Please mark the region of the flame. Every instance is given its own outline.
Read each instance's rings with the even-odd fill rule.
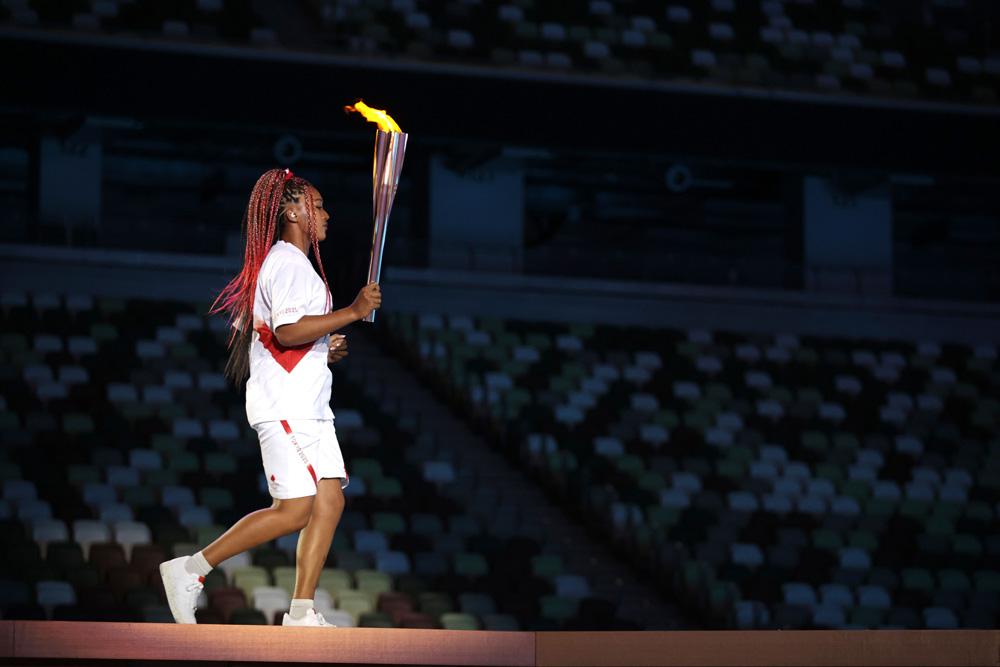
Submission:
[[[401,133],[401,130],[394,120],[383,110],[374,109],[366,105],[359,99],[353,106],[349,105],[344,107],[345,112],[356,112],[362,114],[366,120],[377,124],[380,130],[388,132],[392,132]]]

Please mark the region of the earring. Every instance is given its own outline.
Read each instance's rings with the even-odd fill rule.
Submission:
[[[296,214],[292,213],[291,216],[292,217],[297,217]]]

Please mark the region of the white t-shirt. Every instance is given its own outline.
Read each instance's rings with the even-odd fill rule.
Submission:
[[[304,253],[296,246],[279,240],[268,252],[258,276],[254,300],[254,332],[250,347],[250,373],[247,385],[246,406],[248,421],[252,425],[267,421],[302,419],[334,419],[330,404],[332,377],[327,361],[329,336],[324,336],[310,343],[292,347],[282,347],[273,333],[280,325],[296,323],[304,315],[326,315],[328,304],[326,286]]]

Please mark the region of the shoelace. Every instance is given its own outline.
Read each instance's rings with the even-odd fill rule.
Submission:
[[[193,604],[192,609],[197,611],[197,603],[200,592],[203,589],[204,585],[201,581],[190,584],[190,585],[186,587],[186,592],[192,594]]]

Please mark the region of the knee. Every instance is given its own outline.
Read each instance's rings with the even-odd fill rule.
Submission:
[[[342,492],[339,492],[329,501],[328,506],[330,510],[334,512],[339,516],[344,511],[346,503],[345,498]]]
[[[287,500],[279,503],[277,509],[283,516],[289,532],[294,532],[302,530],[308,523],[310,518],[313,503],[311,498],[299,498],[291,502]]]
[[[306,527],[310,521],[311,513],[303,511],[297,513],[293,516],[291,521],[293,528],[292,532],[300,531]]]
[[[327,518],[335,520],[339,519],[345,507],[345,499],[341,490],[338,487],[334,493],[324,493],[317,496],[313,506],[312,515],[320,514]]]

